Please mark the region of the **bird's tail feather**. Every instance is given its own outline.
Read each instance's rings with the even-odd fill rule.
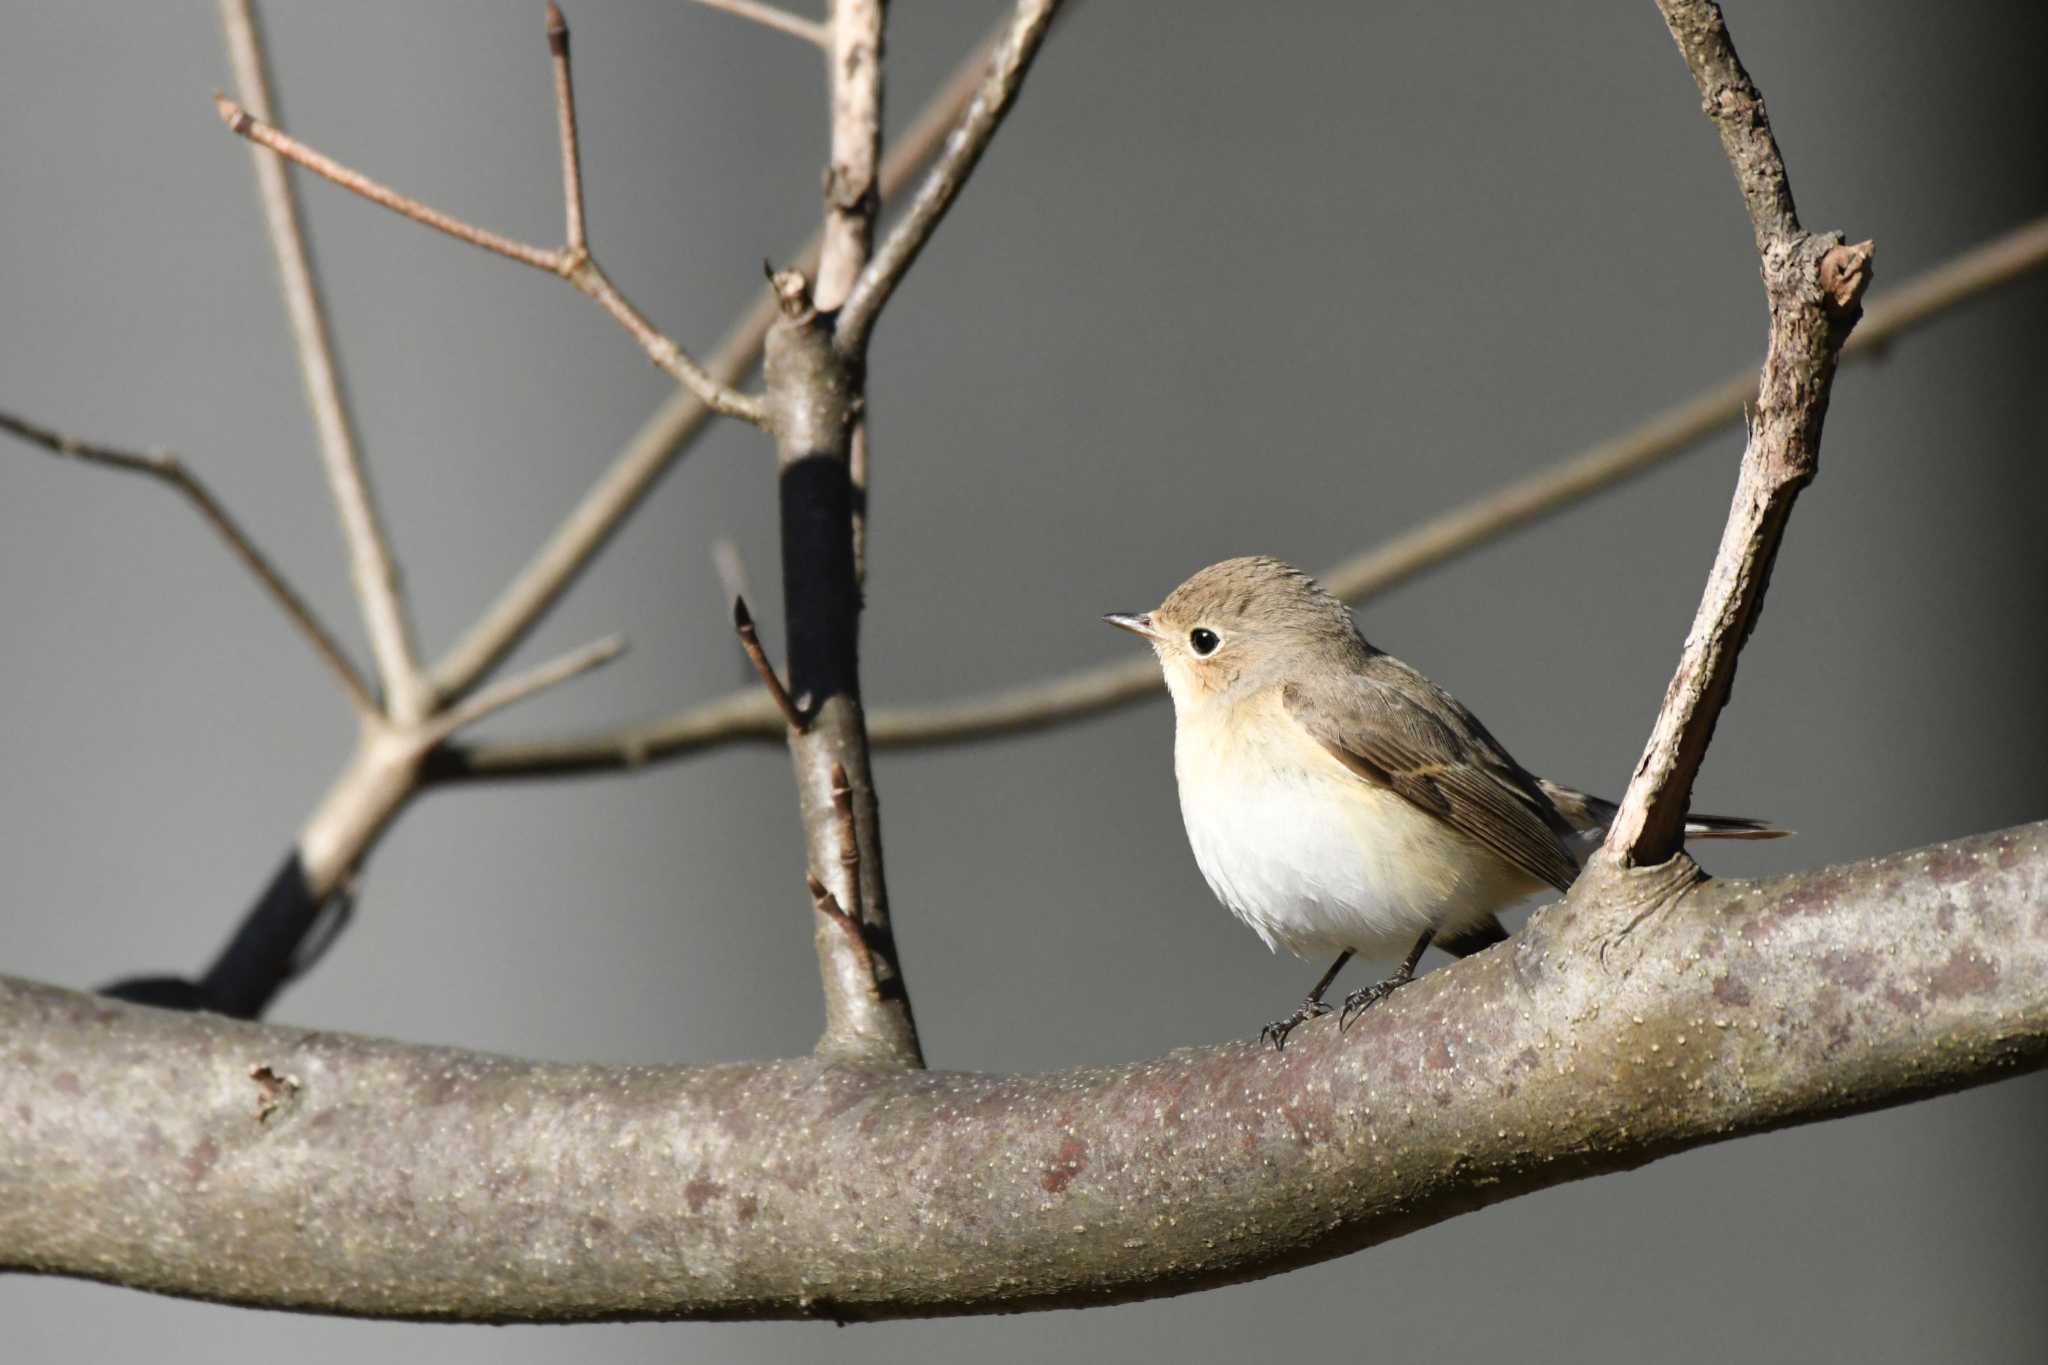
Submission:
[[[1539,778],[1539,785],[1563,817],[1588,841],[1601,839],[1619,809],[1615,803]],[[1794,832],[1754,818],[1696,814],[1688,814],[1685,830],[1687,837],[1754,840],[1784,837]]]

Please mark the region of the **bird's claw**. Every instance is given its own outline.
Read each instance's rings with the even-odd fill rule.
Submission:
[[[1339,1020],[1340,1031],[1347,1031],[1353,1022],[1368,1009],[1386,999],[1398,989],[1416,979],[1411,974],[1399,974],[1352,992],[1346,997]]]
[[[1284,1050],[1285,1039],[1295,1028],[1309,1020],[1332,1012],[1332,1007],[1318,999],[1307,1000],[1292,1014],[1284,1019],[1274,1021],[1263,1026],[1259,1035],[1260,1042],[1272,1041],[1276,1051]]]

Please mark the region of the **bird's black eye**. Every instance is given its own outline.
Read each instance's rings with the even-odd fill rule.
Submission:
[[[1199,656],[1208,656],[1220,645],[1220,638],[1215,632],[1205,627],[1197,627],[1190,633],[1189,640],[1191,648]]]

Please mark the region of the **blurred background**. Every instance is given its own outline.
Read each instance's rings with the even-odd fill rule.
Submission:
[[[880,325],[871,370],[875,470],[865,662],[871,703],[944,700],[1131,653],[1098,614],[1147,607],[1203,563],[1256,551],[1319,567],[1630,424],[1759,358],[1766,323],[1747,221],[1695,91],[1652,6],[1096,4],[1061,24],[985,166]],[[1902,1110],[1731,1144],[1513,1202],[1330,1264],[1183,1300],[1032,1317],[876,1326],[657,1325],[487,1331],[248,1313],[61,1280],[0,1282],[12,1360],[389,1360],[1247,1359],[1370,1349],[1386,1358],[2041,1360],[2048,1352],[2040,1288],[2048,1083],[2036,1077]],[[1819,480],[1800,504],[1697,803],[1787,822],[1798,840],[1704,850],[1711,871],[1747,876],[1871,855],[2048,815],[2043,713],[2048,414],[2038,277],[1924,328],[1840,375]],[[308,652],[185,506],[154,483],[63,463],[11,441],[0,452],[1,963],[9,973],[75,985],[205,963],[348,753],[350,715]],[[248,156],[207,100],[229,80],[212,6],[9,4],[0,56],[0,405],[87,437],[184,453],[367,661],[257,209]],[[440,791],[407,811],[368,865],[356,923],[274,1018],[556,1059],[691,1063],[805,1051],[821,1026],[794,801],[780,749],[747,745],[633,776]],[[878,761],[897,930],[932,1065],[1016,1071],[1138,1059],[1174,1046],[1244,1037],[1299,997],[1320,965],[1274,958],[1210,899],[1184,843],[1170,772],[1170,710],[1158,700],[1051,734]],[[623,334],[573,290],[310,182],[303,194],[362,434],[429,657],[453,640],[668,390]],[[1766,94],[1807,224],[1877,239],[1877,292],[2048,208],[2048,12],[2033,4],[1731,3],[1736,43]],[[1732,430],[1649,476],[1367,605],[1366,633],[1455,691],[1536,771],[1618,796],[1662,695],[1722,524],[1741,444]],[[571,5],[594,249],[656,323],[703,353],[816,219],[825,107],[818,55],[790,39],[687,3]],[[559,182],[539,3],[270,5],[265,13],[285,126],[329,152],[478,223],[541,242],[559,237]],[[709,553],[718,536],[742,547],[771,653],[780,656],[771,447],[728,422],[694,449],[519,658],[529,663],[616,629],[633,641],[625,661],[491,722],[489,733],[530,736],[662,713],[743,680]],[[1001,6],[904,0],[891,8],[890,113],[899,128]]]

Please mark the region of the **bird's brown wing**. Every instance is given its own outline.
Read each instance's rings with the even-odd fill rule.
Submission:
[[[1363,780],[1387,789],[1482,845],[1532,877],[1562,892],[1577,878],[1578,865],[1563,841],[1570,829],[1527,772],[1514,762],[1470,713],[1418,673],[1386,655],[1376,653],[1367,669],[1313,689],[1300,683],[1287,684],[1282,693],[1286,711],[1326,751]]]

